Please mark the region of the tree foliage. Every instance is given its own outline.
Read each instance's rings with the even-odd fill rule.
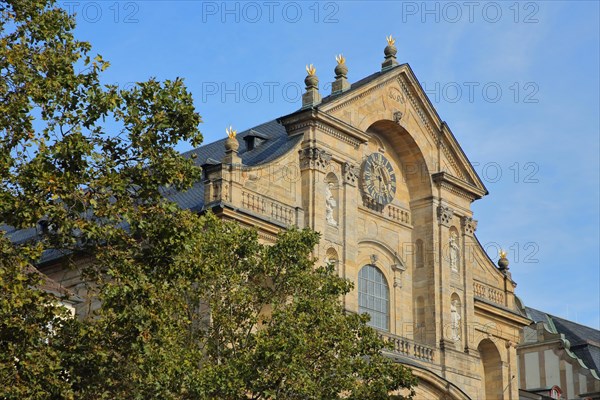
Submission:
[[[202,138],[197,126],[202,121],[182,80],[140,82],[129,91],[101,83],[101,74],[109,65],[99,56],[91,56],[91,44],[74,39],[74,18],[48,0],[16,0],[0,3],[0,220],[4,226],[36,233],[31,240],[19,242],[0,236],[0,399],[106,399],[121,398],[144,399],[336,399],[389,399],[390,393],[415,384],[409,371],[381,354],[385,345],[366,323],[366,316],[345,313],[340,299],[352,289],[351,283],[336,276],[331,266],[317,266],[311,255],[319,236],[308,230],[291,229],[280,234],[274,245],[260,244],[256,231],[208,215],[200,216],[178,208],[163,197],[163,189],[187,190],[201,175],[193,160],[181,156],[173,147],[182,140],[197,146]],[[55,297],[38,289],[41,277],[30,270],[44,253],[61,250],[65,264],[84,264],[83,277],[101,306],[83,318],[70,318]]]

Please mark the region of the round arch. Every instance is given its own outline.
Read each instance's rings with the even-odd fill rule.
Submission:
[[[397,155],[408,187],[411,201],[432,196],[433,190],[433,185],[431,179],[431,171],[435,170],[435,166],[431,165],[431,161],[426,158],[421,148],[413,136],[403,127],[393,121],[386,119],[381,119],[373,122],[367,127],[366,132],[382,138],[389,143]]]
[[[462,389],[433,372],[417,365],[409,365],[412,371],[412,374],[419,380],[418,384],[415,388],[416,394],[415,399],[436,399],[459,400],[472,400]]]
[[[372,246],[373,248],[377,249],[387,256],[392,262],[391,266],[392,265],[397,265],[401,268],[406,268],[406,263],[397,252],[396,252],[388,245],[376,239],[370,238],[364,238],[358,240],[359,247],[368,248],[368,246]]]
[[[502,361],[499,351],[493,341],[489,339],[483,339],[479,344],[477,349],[480,355],[481,363],[480,368],[482,379],[482,391],[487,399],[499,399],[503,398]]]

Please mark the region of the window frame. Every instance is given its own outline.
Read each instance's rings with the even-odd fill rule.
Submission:
[[[359,314],[368,313],[372,318],[367,324],[375,329],[390,332],[390,290],[388,282],[382,270],[375,265],[371,264],[366,264],[359,270],[357,287],[358,293],[358,308]]]

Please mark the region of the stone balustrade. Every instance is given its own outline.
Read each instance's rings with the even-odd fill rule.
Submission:
[[[248,192],[246,191],[242,191],[242,196],[241,202],[243,207],[256,213],[261,214],[265,214],[266,204],[265,199],[261,196],[255,193]]]
[[[409,210],[395,205],[389,204],[384,206],[375,202],[374,200],[367,196],[363,196],[363,203],[365,207],[372,211],[374,211],[386,219],[396,223],[399,223],[407,225],[411,225],[411,218]]]
[[[413,358],[427,362],[434,362],[435,356],[435,349],[429,346],[421,344],[411,340],[385,332],[379,332],[379,336],[385,341],[392,344],[392,353]]]
[[[388,217],[396,222],[398,222],[406,224],[410,224],[410,212],[407,210],[391,204],[387,206],[387,215]]]
[[[500,290],[487,285],[480,282],[473,282],[473,288],[474,296],[486,299],[497,304],[504,305],[504,293]]]
[[[291,225],[295,223],[295,210],[291,207],[272,201],[267,202],[270,206],[271,214],[270,212],[271,218],[284,223],[287,225]]]
[[[243,190],[241,194],[241,207],[258,214],[263,215],[286,225],[296,225],[296,214],[297,212],[295,208],[276,201],[254,192]]]

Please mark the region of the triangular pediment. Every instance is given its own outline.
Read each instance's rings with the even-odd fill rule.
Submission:
[[[356,129],[365,132],[377,121],[386,120],[394,121],[410,134],[426,156],[429,169],[435,179],[445,184],[455,186],[474,193],[476,198],[487,194],[487,190],[446,123],[439,116],[408,64],[402,64],[387,71],[376,73],[351,85],[350,89],[342,93],[325,97],[317,108],[319,112],[324,113],[351,126]]]

